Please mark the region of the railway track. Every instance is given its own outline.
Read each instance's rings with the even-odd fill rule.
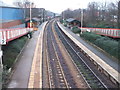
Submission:
[[[48,23],[48,25],[45,32],[47,36],[46,40],[48,56],[47,65],[48,69],[47,67],[48,75],[49,87],[52,88],[76,88],[75,82],[74,81],[70,73],[69,69],[66,64],[62,55],[57,44],[54,36],[52,32],[50,31],[52,30],[51,23],[52,23],[51,21],[49,25]]]
[[[86,82],[90,88],[103,88],[108,89],[108,85],[107,87],[103,82],[102,80],[101,82],[101,80],[94,72],[86,63],[82,57],[80,56],[80,52],[77,52],[77,50],[75,50],[71,43],[68,41],[68,38],[67,40],[65,34],[64,36],[60,29],[57,25],[55,25],[56,27],[56,31],[61,40],[68,51],[70,55],[73,59],[73,63],[75,63],[75,65],[78,69],[80,72],[80,73],[83,77]]]

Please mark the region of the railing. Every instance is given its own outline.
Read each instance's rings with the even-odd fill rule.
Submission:
[[[4,45],[8,42],[18,38],[22,36],[27,34],[29,31],[33,31],[33,28],[13,28],[11,29],[0,29],[0,45]]]
[[[120,29],[113,29],[109,28],[111,29],[107,28],[89,28],[86,27],[82,28],[83,33],[84,31],[95,32],[97,34],[98,34],[111,37],[116,38],[120,38]]]

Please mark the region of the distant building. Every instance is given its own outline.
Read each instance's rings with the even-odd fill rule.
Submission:
[[[81,22],[75,19],[71,18],[65,20],[70,24],[68,25],[77,26],[81,26]]]
[[[0,2],[0,28],[7,28],[17,25],[21,24],[23,19],[24,19],[24,13],[22,9],[20,8],[18,8],[13,5],[14,6],[8,5],[5,3],[1,1]]]

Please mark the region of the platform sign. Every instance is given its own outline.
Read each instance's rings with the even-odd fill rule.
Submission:
[[[0,45],[2,45],[6,44],[6,39],[5,37],[4,39],[2,34],[4,33],[0,32]]]

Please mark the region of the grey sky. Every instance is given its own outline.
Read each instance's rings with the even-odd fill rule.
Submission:
[[[52,11],[56,13],[60,13],[64,10],[68,8],[73,9],[82,8],[86,8],[89,2],[94,2],[92,1],[99,2],[116,2],[120,0],[30,0],[33,1],[35,3],[36,7],[44,8],[48,10]],[[18,0],[1,0],[9,4],[12,4],[13,2],[14,1],[18,1]],[[19,1],[23,1],[24,0],[20,0]]]

